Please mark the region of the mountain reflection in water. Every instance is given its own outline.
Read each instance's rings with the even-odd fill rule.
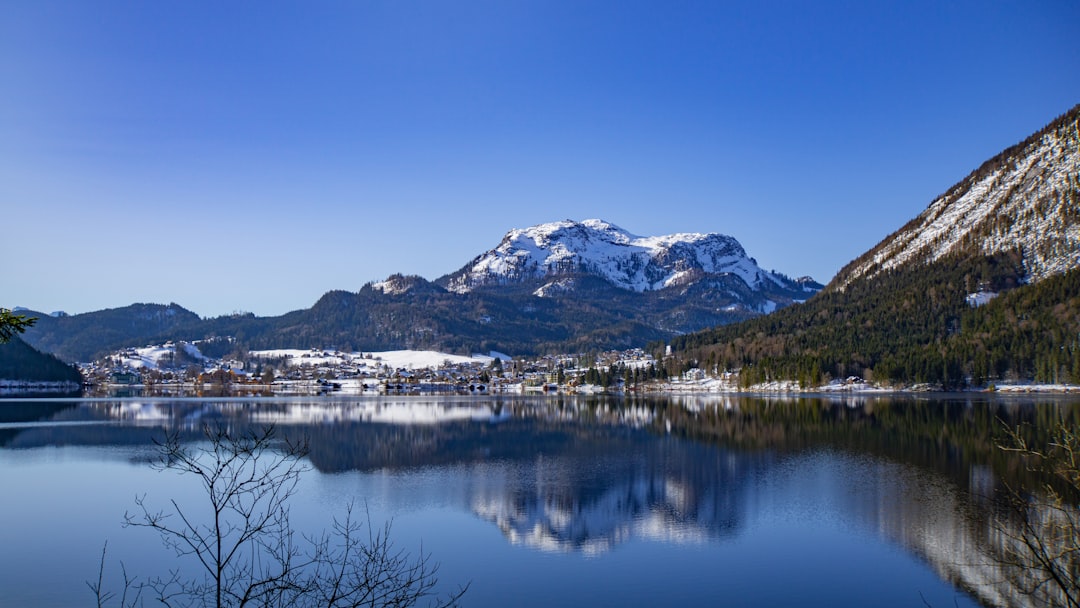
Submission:
[[[777,498],[761,488],[783,484],[782,499],[790,509],[817,504],[827,495],[848,525],[888,539],[929,563],[938,575],[993,606],[1029,606],[1043,601],[1020,594],[999,561],[1005,539],[994,523],[1001,514],[993,495],[1005,484],[1028,484],[1024,467],[1013,455],[997,448],[1004,426],[1026,423],[1025,432],[1036,445],[1059,419],[1075,425],[1080,411],[1075,401],[1002,399],[980,397],[932,398],[767,399],[735,397],[606,398],[492,396],[484,398],[403,398],[259,400],[124,400],[4,403],[0,407],[0,444],[4,449],[70,445],[145,445],[168,429],[196,442],[204,423],[224,423],[235,429],[273,424],[284,434],[308,439],[312,466],[325,473],[449,467],[470,469],[461,492],[462,507],[496,525],[509,542],[544,551],[603,554],[632,539],[652,539],[675,544],[703,544],[735,537]]]

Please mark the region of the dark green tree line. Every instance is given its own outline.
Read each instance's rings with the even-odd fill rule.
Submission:
[[[704,369],[741,370],[741,382],[749,385],[772,379],[798,380],[807,387],[850,376],[895,383],[930,383],[952,388],[1010,380],[1033,380],[1043,382],[1080,382],[1080,270],[1075,270],[1026,286],[1019,252],[985,257],[943,259],[933,264],[886,272],[869,280],[852,282],[845,290],[831,289],[800,305],[739,324],[675,338],[671,344],[681,360],[696,360]],[[972,307],[965,296],[981,290],[1002,294],[984,306]]]

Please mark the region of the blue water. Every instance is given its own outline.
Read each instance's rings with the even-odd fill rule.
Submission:
[[[679,438],[640,416],[598,411],[565,415],[565,406],[530,412],[528,404],[511,408],[479,400],[468,403],[474,415],[460,416],[461,402],[448,405],[443,419],[408,425],[311,415],[311,408],[287,402],[250,401],[219,415],[224,419],[265,420],[268,411],[280,427],[305,432],[312,440],[311,465],[292,504],[294,525],[301,531],[323,530],[351,501],[377,525],[390,520],[396,544],[417,554],[421,549],[440,564],[440,587],[447,590],[468,583],[465,606],[979,606],[1011,595],[1008,589],[985,588],[970,568],[991,536],[975,514],[981,503],[949,467],[938,469],[830,442],[744,446],[720,440]],[[0,484],[5,490],[0,509],[0,606],[68,606],[94,603],[85,582],[95,578],[106,541],[106,582],[118,586],[121,562],[134,577],[161,574],[178,563],[151,531],[119,525],[137,495],[164,509],[171,499],[199,506],[201,493],[191,479],[150,469],[144,462],[154,451],[147,438],[167,427],[195,428],[190,412],[218,408],[214,403],[139,402],[139,411],[168,410],[169,416],[121,416],[132,405],[74,402],[69,409],[47,412],[38,420],[0,423]],[[338,414],[372,407],[370,402],[337,402]],[[400,399],[378,404],[381,413],[400,406]],[[476,415],[489,405],[492,416]]]

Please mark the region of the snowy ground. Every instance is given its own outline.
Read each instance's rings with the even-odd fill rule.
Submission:
[[[176,351],[176,346],[173,342],[164,345],[150,346],[141,348],[125,349],[114,355],[122,364],[134,369],[146,369],[151,370],[160,369],[160,361],[166,359]],[[189,343],[182,343],[182,347],[191,358],[202,361],[207,359],[199,350],[197,346]]]
[[[277,349],[273,350],[252,351],[248,353],[253,357],[264,359],[286,359],[290,365],[309,364],[313,366],[326,365],[338,365],[348,363],[361,364],[369,366],[387,366],[394,369],[413,369],[438,368],[448,362],[454,365],[472,363],[490,364],[496,356],[505,360],[511,360],[508,356],[500,354],[462,356],[432,351],[397,350],[397,351],[343,353],[334,351],[291,349]]]
[[[995,391],[1001,393],[1080,393],[1080,385],[1060,384],[1014,384],[1000,385],[995,385]]]
[[[826,385],[804,389],[795,381],[776,381],[758,384],[748,387],[740,387],[736,375],[727,375],[720,378],[669,382],[662,385],[663,392],[680,393],[764,393],[768,394],[785,393],[894,393],[933,392],[933,388],[927,385],[919,385],[907,387],[889,387],[863,381],[839,380]],[[1080,385],[1060,384],[999,384],[991,391],[987,389],[972,389],[972,392],[993,392],[1008,394],[1047,393],[1080,393]]]
[[[462,356],[432,351],[420,351],[404,350],[377,352],[370,351],[346,353],[331,350],[313,349],[277,349],[249,352],[252,357],[264,359],[286,359],[288,364],[296,366],[306,364],[314,366],[352,364],[370,367],[388,366],[393,369],[410,369],[437,368],[447,363],[454,365],[473,363],[489,365],[496,357],[510,362],[511,356],[495,352],[485,355]],[[160,369],[161,362],[169,360],[177,347],[171,343],[165,345],[126,349],[114,355],[122,364],[134,369]],[[196,346],[186,343],[182,345],[193,359],[206,360]]]

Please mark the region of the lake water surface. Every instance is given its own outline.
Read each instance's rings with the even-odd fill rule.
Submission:
[[[994,497],[1004,482],[1022,483],[1023,468],[995,445],[1005,424],[1027,423],[1037,437],[1060,419],[1076,425],[1080,410],[1077,400],[941,396],[926,398],[768,399],[744,397],[409,397],[209,399],[0,400],[0,517],[0,606],[58,606],[93,605],[85,580],[94,579],[107,541],[106,579],[118,583],[121,561],[132,576],[163,574],[176,564],[153,532],[119,525],[137,495],[162,508],[172,499],[196,503],[200,492],[191,480],[150,469],[154,438],[178,430],[186,441],[198,441],[203,423],[224,424],[235,430],[266,425],[310,440],[310,466],[292,505],[294,524],[302,530],[322,530],[352,502],[366,509],[376,526],[391,519],[397,546],[432,554],[445,590],[469,583],[465,606],[1037,606],[1009,583],[1010,576],[994,559],[1002,543]]]

